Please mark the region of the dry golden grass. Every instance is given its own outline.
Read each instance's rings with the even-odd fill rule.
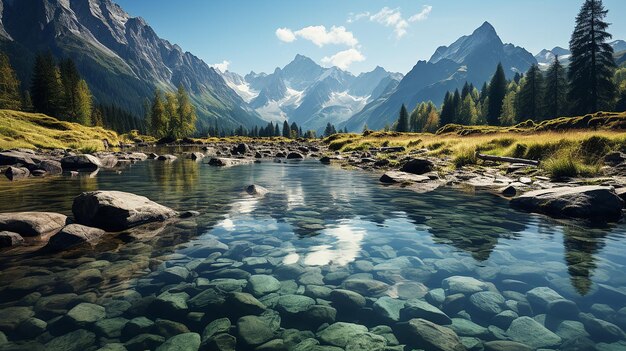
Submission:
[[[90,152],[104,149],[103,139],[107,139],[110,145],[117,145],[122,140],[116,132],[99,127],[87,127],[79,124],[61,121],[46,115],[7,110],[0,110],[0,149],[18,148],[43,148],[47,149],[58,148],[84,150]]]

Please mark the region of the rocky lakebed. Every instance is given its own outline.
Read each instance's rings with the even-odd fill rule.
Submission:
[[[84,154],[63,150],[35,151],[21,149],[0,151],[0,168],[5,176],[0,185],[0,350],[287,350],[292,351],[423,350],[427,351],[626,350],[626,226],[623,221],[626,192],[626,155],[617,153],[605,156],[607,178],[552,180],[530,165],[486,162],[481,166],[450,170],[448,160],[425,157],[422,151],[389,155],[399,150],[375,149],[364,152],[334,153],[321,143],[293,142],[160,147]]]

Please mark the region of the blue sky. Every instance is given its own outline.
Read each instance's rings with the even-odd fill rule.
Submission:
[[[227,62],[228,69],[238,73],[269,72],[290,62],[296,54],[303,54],[324,65],[336,65],[355,73],[371,70],[378,65],[392,71],[407,73],[418,60],[427,60],[438,46],[450,44],[459,37],[470,33],[485,21],[489,21],[496,29],[502,40],[525,48],[535,55],[540,49],[558,46],[566,47],[582,0],[482,0],[478,1],[456,0],[312,0],[305,1],[261,0],[114,0],[132,15],[145,18],[159,36],[177,44],[211,64]],[[603,0],[609,11],[608,21],[612,23],[610,30],[615,39],[626,39],[626,0]]]

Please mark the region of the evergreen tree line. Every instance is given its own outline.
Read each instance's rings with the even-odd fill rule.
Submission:
[[[227,130],[219,127],[217,121],[216,121],[213,127],[208,128],[203,134],[213,137],[244,136],[257,138],[274,137],[282,137],[292,139],[300,138],[313,139],[317,137],[316,132],[312,130],[303,131],[301,127],[294,122],[290,124],[286,121],[283,122],[281,127],[280,123],[269,122],[265,127],[261,126],[261,127],[256,126],[250,129],[241,126],[235,129]],[[336,130],[334,126],[328,123],[324,132],[324,136],[335,134]]]
[[[479,91],[471,84],[465,83],[461,91],[447,92],[439,112],[431,102],[420,103],[409,116],[404,104],[401,108],[399,117],[394,127],[396,131],[431,132],[447,124],[478,125],[483,124],[509,126],[527,120],[540,121],[567,115],[582,115],[599,111],[626,111],[626,69],[616,69],[612,47],[606,42],[613,37],[607,32],[608,24],[604,20],[608,12],[604,7],[601,0],[586,0],[576,18],[576,25],[570,41],[571,57],[569,67],[564,67],[557,56],[544,74],[537,65],[532,65],[524,75],[516,74],[512,80],[507,80],[503,67],[500,63],[489,83],[485,82]]]
[[[149,128],[150,134],[158,138],[165,138],[180,139],[191,136],[195,133],[197,116],[188,94],[182,85],[179,86],[176,92],[170,92],[162,93],[157,87],[146,119]]]
[[[21,84],[8,58],[4,53],[0,53],[0,109],[7,109],[41,113],[63,120],[82,124],[88,126],[100,126],[122,133],[135,129],[141,132],[146,132],[145,123],[132,114],[114,105],[100,105],[95,103],[87,83],[81,76],[74,61],[68,58],[60,60],[58,65],[50,52],[37,55],[33,68],[32,79],[28,90],[20,91]]]

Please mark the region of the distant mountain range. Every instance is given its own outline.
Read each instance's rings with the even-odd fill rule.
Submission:
[[[285,120],[296,123],[306,130],[322,131],[328,122],[338,126],[360,110],[369,102],[378,98],[384,93],[388,86],[397,84],[402,78],[402,74],[389,72],[378,66],[372,71],[355,76],[336,67],[324,68],[309,58],[302,55],[297,56],[283,68],[277,68],[270,74],[252,72],[244,76],[231,72],[222,73],[228,85],[237,92],[267,121],[281,122]]]
[[[227,85],[222,76],[200,59],[166,40],[159,38],[152,28],[141,18],[130,17],[121,7],[109,0],[0,0],[0,48],[9,55],[23,84],[23,88],[27,90],[35,55],[40,52],[50,50],[57,58],[70,57],[76,61],[79,70],[86,80],[98,102],[108,104],[113,103],[139,116],[142,112],[142,105],[145,99],[152,97],[155,87],[171,90],[181,84],[188,90],[200,116],[198,124],[200,128],[214,125],[216,118],[224,128],[235,128],[241,125],[250,127],[264,123],[256,111],[248,106],[244,100]]]
[[[489,80],[495,71],[497,64],[502,63],[507,77],[512,78],[516,72],[526,72],[531,65],[537,62],[533,55],[521,47],[503,43],[490,23],[486,22],[469,35],[461,37],[449,46],[440,46],[428,61],[419,61],[395,88],[387,90],[384,95],[370,102],[359,112],[346,121],[344,125],[350,130],[361,130],[366,123],[371,129],[379,129],[391,124],[397,119],[401,104],[405,104],[408,109],[413,109],[419,102],[431,100],[436,104],[440,105],[446,92],[454,89],[461,88],[466,81],[480,89],[483,83]]]
[[[544,49],[538,53],[535,57],[541,69],[547,69],[554,60],[557,54],[560,62],[565,65],[569,65],[569,59],[572,53],[567,49],[558,46],[550,50]],[[615,40],[609,43],[613,48],[616,55],[617,55],[626,51],[626,41],[622,40]],[[623,55],[619,55],[620,57]]]

